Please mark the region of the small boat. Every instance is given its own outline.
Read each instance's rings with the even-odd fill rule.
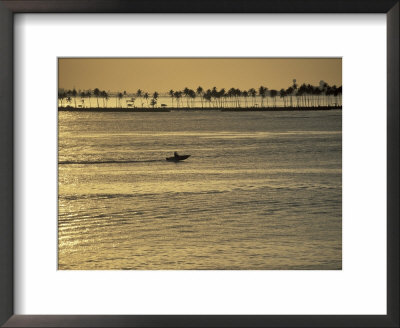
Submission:
[[[169,161],[175,162],[182,161],[190,157],[192,155],[176,155],[178,156],[167,157],[166,160]]]

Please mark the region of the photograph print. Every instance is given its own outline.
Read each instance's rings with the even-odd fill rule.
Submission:
[[[58,270],[342,270],[342,58],[58,58]]]

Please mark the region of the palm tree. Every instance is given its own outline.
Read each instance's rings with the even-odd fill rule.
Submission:
[[[85,103],[84,99],[86,96],[86,94],[83,90],[80,94],[82,105],[83,108],[84,106],[84,101]]]
[[[293,89],[292,94],[296,94],[295,95],[296,97],[296,101],[298,102],[297,94],[297,88],[298,86],[296,82],[298,81],[295,79],[293,79],[293,83],[292,88]],[[292,95],[291,96],[291,103],[292,101]],[[297,102],[297,106],[298,106],[298,103]],[[293,104],[292,105],[293,107]]]
[[[137,98],[139,98],[141,103],[142,108],[143,108],[143,104],[141,100],[142,95],[143,93],[141,89],[138,89],[136,93]]]
[[[300,87],[297,92],[297,96],[298,94],[300,98],[300,106],[302,107],[306,107],[306,100],[307,88],[306,84],[303,83]]]
[[[97,105],[99,109],[99,98],[101,94],[100,90],[97,88],[96,87],[93,91],[93,94],[96,96],[97,100]]]
[[[89,89],[86,93],[86,96],[89,100],[89,108],[91,108],[91,95],[92,95],[90,90]]]
[[[309,84],[307,86],[307,92],[310,96],[310,102],[309,106],[314,107],[316,106],[316,93],[317,95],[316,88],[315,87]]]
[[[321,91],[321,93],[325,95],[325,105],[329,104],[328,103],[327,91],[329,87],[329,86],[325,81],[321,80],[319,83],[319,87]]]
[[[120,91],[117,96],[118,98],[117,97],[119,104],[120,108],[122,108],[122,104],[121,100],[123,99],[123,95]],[[118,103],[117,104],[118,106]]]
[[[293,83],[292,87],[294,91],[296,91],[298,86],[296,82],[298,81],[295,79],[293,79]]]
[[[183,91],[184,96],[185,95],[187,103],[187,107],[189,107],[189,99],[190,91],[186,86]]]
[[[74,100],[75,108],[77,107],[76,102],[76,97],[78,93],[75,88],[74,88],[71,93],[72,97],[73,95]]]
[[[148,108],[149,106],[148,100],[149,96],[149,93],[148,92],[144,93],[144,96],[143,97],[145,98],[147,105]]]
[[[182,91],[175,91],[174,94],[175,97],[177,102],[177,108],[179,108],[179,102],[182,96]]]
[[[109,93],[108,94],[105,90],[104,93],[104,97],[106,109],[108,107]]]
[[[155,99],[154,97],[151,101],[151,103],[150,103],[154,110],[154,107],[157,103],[156,97]]]
[[[178,100],[179,96],[178,93],[180,92],[178,91],[174,91],[174,98],[176,98],[176,105],[178,109],[179,107],[179,98]]]
[[[204,94],[203,92],[203,97],[207,102],[208,100],[209,106],[210,107],[211,107],[212,93],[210,89],[208,89]]]
[[[224,107],[224,103],[223,103],[227,95],[225,90],[223,87],[218,93],[218,98],[220,102],[220,106],[223,107]]]
[[[105,104],[104,100],[105,92],[104,90],[101,90],[100,93],[99,99],[100,97],[102,101],[102,108],[105,108]]]
[[[230,107],[234,107],[232,105],[233,100],[232,102],[232,99],[235,95],[235,90],[234,88],[230,88],[227,93],[227,95],[230,99]]]
[[[173,108],[174,95],[174,91],[171,89],[169,92],[170,97],[171,97],[172,102],[172,106]]]
[[[282,98],[284,103],[284,107],[286,107],[286,101],[285,99],[286,95],[286,91],[283,89],[281,89],[280,92],[280,98]]]
[[[246,90],[242,92],[242,97],[243,95],[245,101],[245,105],[246,109],[248,107],[247,100],[247,99],[249,95],[248,90],[247,92]]]
[[[192,102],[191,106],[193,107],[194,102],[195,104],[196,92],[194,90],[190,89],[189,92],[189,96],[191,100],[191,104]]]
[[[270,91],[270,95],[273,101],[274,105],[275,108],[276,106],[276,96],[278,95],[278,91],[273,89],[271,90]]]
[[[100,95],[103,101],[103,106],[104,108],[107,107],[107,103],[109,98],[109,94],[104,90],[102,91],[101,91]]]
[[[71,104],[72,99],[71,98],[69,95],[66,99],[67,103]]]
[[[220,107],[221,105],[221,99],[222,93],[215,88],[217,87],[214,87],[212,91],[212,95],[214,99],[214,104],[215,102],[214,106],[216,107]],[[225,91],[226,90],[222,91],[225,92]]]
[[[265,107],[269,107],[269,99],[268,101],[269,95],[269,91],[267,87],[265,87],[265,95],[267,103],[267,106]]]
[[[259,94],[261,98],[261,107],[264,107],[264,99],[266,96],[266,94],[267,88],[266,88],[262,86],[260,86],[259,89]]]
[[[242,94],[241,90],[237,88],[236,90],[235,88],[235,96],[238,109],[239,108],[241,107],[240,98]]]
[[[66,97],[66,93],[63,91],[59,90],[58,93],[58,100],[59,100],[61,104],[61,108],[63,105],[63,101]]]
[[[153,105],[153,109],[155,104],[156,105],[157,104],[157,100],[159,95],[158,92],[154,92],[153,95],[153,99],[155,102]]]
[[[252,104],[253,108],[255,106],[256,90],[253,88],[252,88],[248,90],[249,95],[252,97]]]
[[[290,107],[293,107],[293,104],[292,97],[294,89],[291,87],[289,87],[286,91],[286,95],[289,95],[290,97]]]
[[[313,87],[313,94],[315,97],[314,102],[314,106],[315,106],[319,107],[320,105],[320,100],[321,90],[317,87]]]
[[[300,90],[297,90],[296,94],[295,92],[296,99],[296,103],[297,107],[300,107],[301,103],[301,98],[302,94],[301,94]]]
[[[314,96],[313,98],[314,92],[314,87],[312,85],[308,84],[306,89],[306,93],[309,95],[308,100],[308,107],[313,106],[314,104]]]
[[[201,101],[202,107],[203,109],[203,88],[200,86],[199,86],[196,91],[197,95],[199,96]]]
[[[325,93],[327,98],[327,106],[331,106],[331,95],[335,94],[334,93],[334,91],[333,87],[329,86],[326,89]]]
[[[342,86],[341,86],[337,88],[337,95],[335,95],[336,98],[336,96],[338,97],[337,101],[337,105],[340,106],[342,106]]]
[[[224,107],[228,106],[229,108],[229,99],[228,101],[229,96],[227,92],[225,92],[223,96],[223,103]]]

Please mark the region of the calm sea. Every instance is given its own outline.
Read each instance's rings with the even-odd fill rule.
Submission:
[[[144,269],[148,270],[167,269],[262,269],[341,269],[342,257],[342,150],[342,111],[266,112],[174,111],[167,113],[107,113],[59,112],[59,215],[58,219],[59,269]],[[167,162],[164,157],[172,156],[174,151],[192,156],[185,161],[177,163]]]

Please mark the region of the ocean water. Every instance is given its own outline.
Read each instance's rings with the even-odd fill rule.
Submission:
[[[59,269],[100,270],[132,269],[159,270],[204,269],[209,270],[342,269],[342,111],[261,112],[173,111],[165,113],[107,113],[59,112],[59,171],[58,261]],[[185,161],[177,163],[165,161],[165,157],[172,156],[174,151],[192,156]]]

